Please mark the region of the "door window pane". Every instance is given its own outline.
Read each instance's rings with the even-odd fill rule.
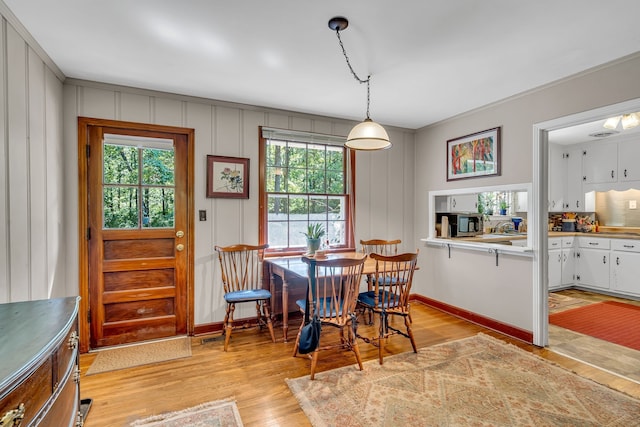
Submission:
[[[114,186],[103,188],[103,228],[108,229],[123,229],[138,228],[139,224],[138,189],[135,187],[125,187]]]
[[[174,186],[174,154],[173,150],[150,149],[146,148],[142,150],[143,154],[143,163],[142,184],[151,184],[169,186]]]
[[[110,144],[104,144],[103,153],[103,180],[105,184],[134,184],[138,183],[138,151],[135,147]]]
[[[174,190],[169,188],[145,188],[143,192],[143,228],[170,228],[174,226]]]

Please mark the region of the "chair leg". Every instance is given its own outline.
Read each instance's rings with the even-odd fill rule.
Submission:
[[[301,332],[304,325],[304,320],[301,324],[297,334],[296,337],[294,348],[293,357],[295,357],[297,356],[300,338]]]
[[[378,342],[379,364],[383,366],[383,354],[384,340],[387,327],[388,318],[384,312],[380,312],[380,316],[379,335]]]
[[[273,325],[268,306],[266,299],[262,301],[262,305],[265,315],[267,324],[272,340],[274,344],[276,341]]]
[[[233,316],[235,308],[235,304],[230,303],[227,305],[227,309],[225,317],[224,326],[225,341],[224,342],[224,351],[227,351],[231,336],[233,327]]]
[[[352,322],[348,333],[350,344],[350,349],[354,352],[360,371],[363,371],[363,366],[361,356],[357,339],[357,325],[356,318],[355,314],[352,318]]]
[[[410,325],[411,325],[411,320],[410,315],[409,315],[404,318],[407,334],[408,335],[412,345],[414,353],[417,353],[417,347],[414,338],[413,332]]]
[[[314,380],[315,376],[315,372],[318,360],[319,355],[319,351],[317,348],[312,354],[311,368],[310,377],[311,380]]]

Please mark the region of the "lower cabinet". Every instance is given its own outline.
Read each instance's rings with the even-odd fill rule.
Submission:
[[[548,253],[549,259],[548,263],[549,275],[549,289],[554,290],[573,285],[575,281],[576,267],[575,260],[574,237],[568,238],[549,238],[549,249]]]
[[[575,284],[595,291],[604,290],[621,295],[640,296],[640,240],[580,236],[578,237],[554,237],[548,239],[548,260],[549,290],[556,290],[569,287]]]
[[[577,273],[576,280],[578,284],[597,289],[610,289],[610,239],[597,238],[579,237],[579,248],[577,254]]]
[[[611,240],[611,269],[610,280],[611,290],[614,291],[627,294],[640,295],[640,241],[636,240]]]

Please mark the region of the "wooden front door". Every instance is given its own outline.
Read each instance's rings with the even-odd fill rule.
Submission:
[[[101,122],[86,124],[87,188],[88,296],[90,347],[95,348],[191,333],[193,315],[192,290],[189,285],[192,269],[192,244],[189,179],[189,145],[193,143],[193,133],[189,130],[116,122]]]

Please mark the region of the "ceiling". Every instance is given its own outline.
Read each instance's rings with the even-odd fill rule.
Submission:
[[[605,118],[598,120],[582,124],[555,130],[549,132],[549,142],[563,145],[567,145],[611,138],[615,139],[624,138],[640,134],[640,126],[624,130],[619,123],[617,128],[612,130],[604,128]]]
[[[640,2],[633,0],[541,0],[524,2],[509,0],[407,0],[399,3],[386,0],[269,0],[224,1],[220,0],[3,0],[67,77],[110,83],[245,104],[362,121],[366,111],[366,86],[358,84],[348,70],[335,34],[326,24],[334,16],[347,16],[351,25],[340,34],[355,71],[362,79],[371,74],[371,118],[385,125],[416,129],[639,51],[640,43]]]

